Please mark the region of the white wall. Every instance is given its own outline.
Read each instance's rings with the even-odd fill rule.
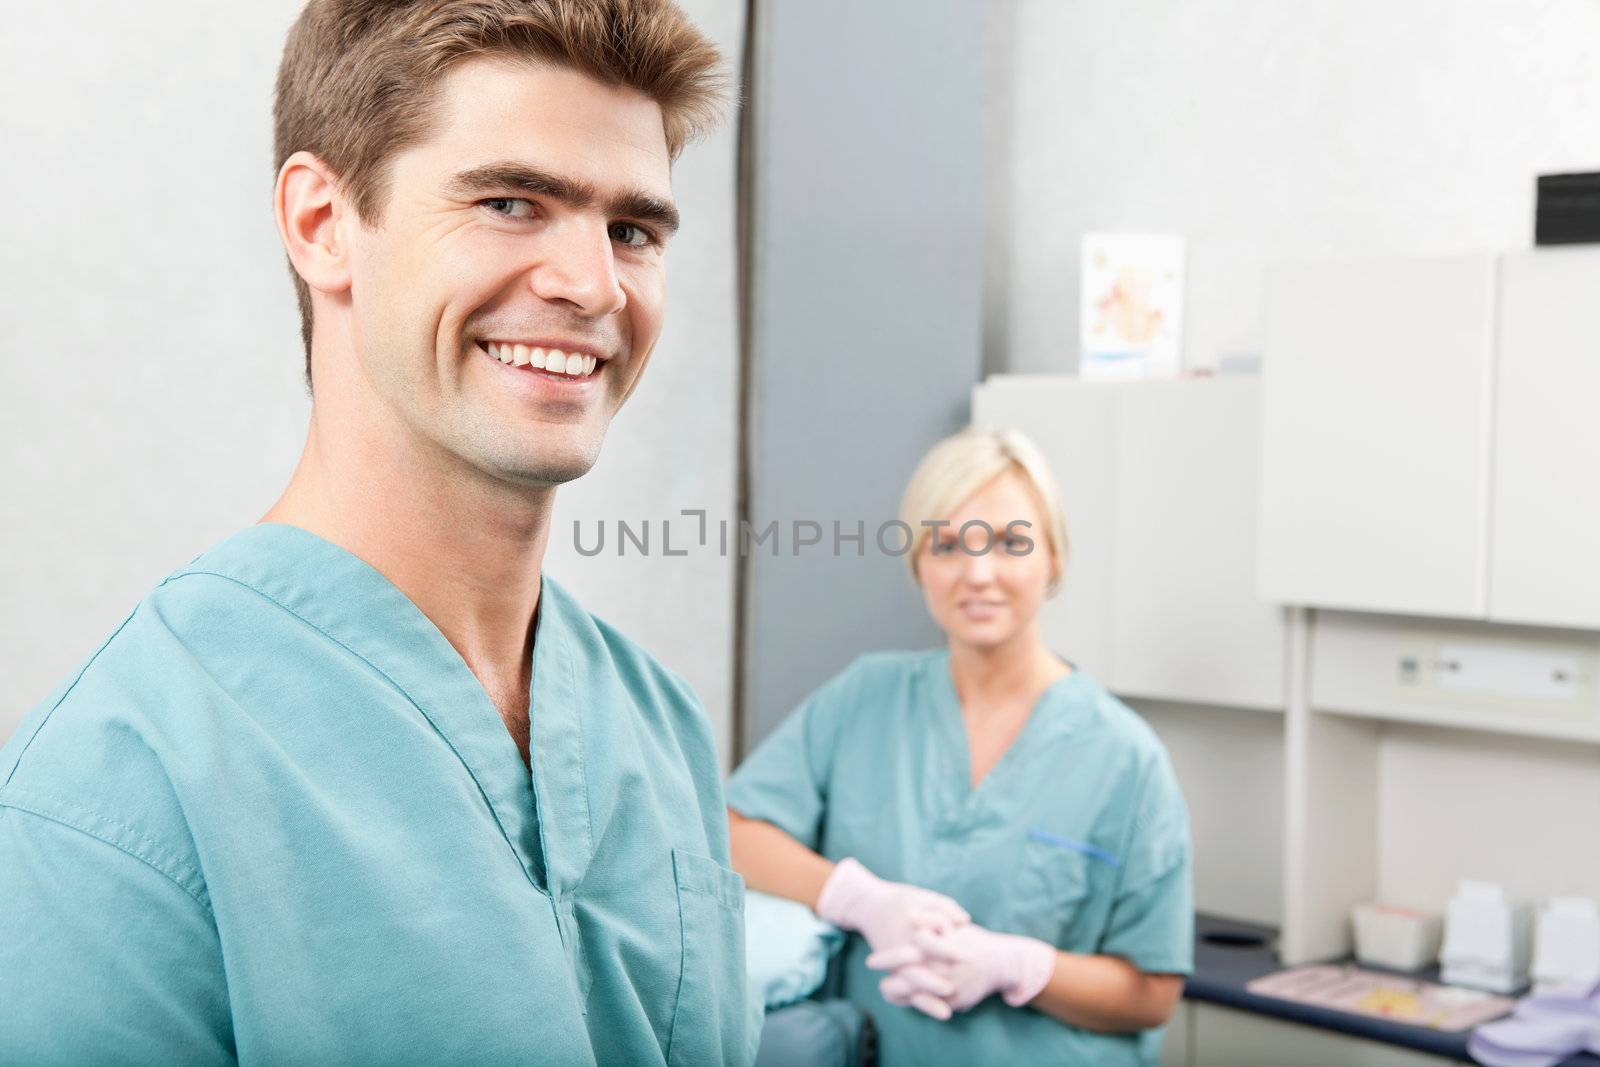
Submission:
[[[1190,813],[1195,904],[1201,912],[1278,926],[1283,916],[1284,806],[1284,721],[1280,713],[1136,700],[1130,702],[1156,731],[1171,758]]]
[[[1184,233],[1190,239],[1186,341],[1189,360],[1210,365],[1223,354],[1261,352],[1261,267],[1271,259],[1517,248],[1531,244],[1535,174],[1565,169],[1600,169],[1600,3],[1591,0],[1222,0],[1183,4],[1167,0],[1018,0],[1004,5],[1006,42],[996,55],[990,250],[986,258],[986,362],[992,369],[1058,370],[1076,367],[1079,240],[1085,231],[1148,230]]]
[[[213,542],[258,518],[283,487],[301,445],[307,408],[294,300],[271,212],[270,96],[281,41],[297,6],[288,0],[220,6],[199,0],[133,5],[96,1],[18,7],[0,38],[0,139],[7,157],[0,178],[8,230],[0,244],[0,347],[7,387],[0,394],[0,490],[8,504],[0,571],[0,737],[104,637],[151,586]]]
[[[7,386],[0,393],[0,487],[8,517],[0,541],[0,741],[69,668],[87,655],[153,584],[211,544],[259,517],[285,484],[300,449],[308,409],[293,294],[271,215],[270,97],[283,37],[299,6],[297,0],[136,4],[80,0],[21,7],[0,36],[0,193],[8,227],[0,244],[0,352]],[[590,607],[642,641],[697,686],[726,744],[733,570],[721,559],[624,561],[570,558],[570,519],[579,514],[649,516],[683,507],[732,508],[736,372],[733,219],[734,140],[732,122],[714,141],[686,152],[673,179],[687,225],[670,253],[668,324],[649,374],[619,419],[599,467],[561,495],[557,518],[569,523],[548,564]],[[694,0],[683,5],[738,66],[743,5],[736,0]]]
[[[1600,896],[1600,852],[1593,848],[1593,813],[1600,811],[1600,746],[1399,724],[1383,725],[1378,756],[1378,896],[1385,901],[1441,911],[1462,877],[1501,882],[1510,895],[1538,901],[1558,894]]]

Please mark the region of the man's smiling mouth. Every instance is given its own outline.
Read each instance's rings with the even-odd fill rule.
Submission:
[[[487,356],[507,366],[542,372],[549,376],[573,380],[587,379],[596,374],[607,362],[593,355],[567,351],[562,349],[514,342],[480,341],[475,346]]]

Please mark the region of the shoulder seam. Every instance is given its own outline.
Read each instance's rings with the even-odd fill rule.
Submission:
[[[12,809],[59,825],[107,845],[152,869],[200,906],[208,915],[212,915],[212,909],[201,872],[185,864],[171,864],[181,874],[198,883],[199,889],[192,888],[166,867],[148,855],[142,854],[132,846],[92,827],[96,823],[118,830],[132,839],[154,849],[156,842],[134,829],[98,815],[69,813],[60,805],[47,805],[18,794],[17,790],[7,790],[0,798],[0,807]]]
[[[523,862],[485,788],[460,750],[427,710],[404,688],[385,671],[365,655],[320,625],[268,593],[238,578],[220,572],[204,570],[185,570],[171,577],[167,581],[190,576],[205,576],[231,583],[255,595],[315,631],[347,652],[365,665],[411,704],[455,756],[477,788],[486,809],[500,831],[505,842],[520,866]]]
[[[70,683],[51,707],[41,718],[18,752],[13,763],[4,780],[0,782],[0,788],[7,786],[14,777],[29,749],[55,712],[73,691],[91,667],[110,644],[127,625],[138,611],[138,604],[116,628],[84,663]]]

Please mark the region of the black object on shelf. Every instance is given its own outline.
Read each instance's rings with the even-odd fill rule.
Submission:
[[[1215,945],[1227,948],[1245,948],[1258,949],[1265,948],[1269,939],[1267,934],[1253,930],[1219,928],[1208,930],[1200,934],[1200,940],[1207,944]]]
[[[1537,180],[1537,198],[1535,240],[1536,245],[1551,245],[1600,242],[1600,173],[1540,175]]]

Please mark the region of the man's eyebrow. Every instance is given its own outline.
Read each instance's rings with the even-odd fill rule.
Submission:
[[[491,163],[458,173],[449,180],[446,189],[452,195],[465,198],[512,189],[558,201],[580,208],[589,208],[600,199],[593,185],[517,163]],[[671,202],[640,190],[625,190],[608,199],[606,205],[608,215],[650,223],[668,235],[675,233],[680,225],[679,213]]]

